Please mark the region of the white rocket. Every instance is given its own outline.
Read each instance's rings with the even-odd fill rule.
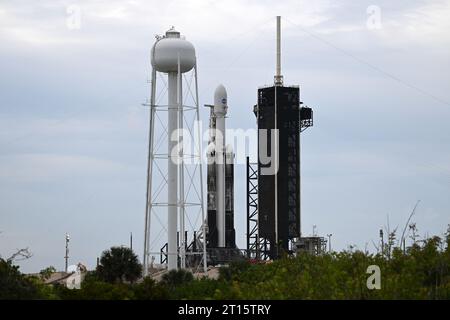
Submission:
[[[211,108],[210,131],[210,140],[207,151],[208,163],[209,166],[214,166],[214,170],[208,170],[208,180],[212,181],[208,185],[208,210],[215,210],[215,218],[217,234],[217,247],[226,247],[226,194],[226,165],[233,163],[234,157],[233,151],[231,145],[226,145],[225,122],[228,107],[227,102],[227,93],[224,85],[219,85],[216,89],[214,95],[214,104]],[[233,201],[231,193],[230,196],[230,203]]]
[[[225,116],[227,112],[227,95],[225,87],[223,85],[219,85],[215,90],[214,99],[214,112],[216,119],[216,134],[215,132],[216,140],[216,150],[215,154],[216,158],[216,167],[217,169],[216,174],[217,212],[218,247],[225,247],[225,150]]]

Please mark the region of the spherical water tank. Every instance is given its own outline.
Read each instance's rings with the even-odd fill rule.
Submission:
[[[180,33],[173,28],[166,32],[166,36],[158,40],[152,48],[151,61],[152,65],[157,71],[166,73],[173,72],[178,72],[178,58],[180,61],[180,70],[182,73],[190,71],[194,67],[196,63],[195,48],[190,42],[180,37]]]

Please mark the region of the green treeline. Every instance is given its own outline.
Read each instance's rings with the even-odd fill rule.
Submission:
[[[341,252],[314,256],[305,254],[294,258],[288,257],[269,263],[261,264],[246,262],[235,263],[220,269],[219,279],[195,279],[188,271],[175,271],[165,274],[160,282],[147,278],[142,281],[134,281],[139,271],[135,266],[117,267],[110,254],[105,256],[111,261],[104,260],[104,266],[88,274],[80,290],[70,290],[58,285],[44,285],[41,279],[24,276],[11,262],[0,259],[0,299],[450,299],[450,260],[449,235],[444,239],[433,237],[415,244],[404,251],[397,247],[387,250],[382,254],[371,254],[353,249]],[[371,264],[380,267],[380,289],[368,289],[367,281],[371,274],[366,271]],[[105,271],[105,267],[109,262],[119,274],[117,276]],[[126,257],[127,261],[137,263],[133,257],[116,251],[116,257]]]

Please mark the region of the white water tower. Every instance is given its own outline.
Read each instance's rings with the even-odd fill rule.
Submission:
[[[186,267],[186,251],[192,241],[196,242],[195,248],[203,250],[191,254],[204,254],[204,267],[206,267],[206,249],[204,244],[200,249],[197,244],[199,239],[205,240],[205,220],[203,208],[200,126],[199,120],[196,58],[194,46],[172,27],[164,36],[157,36],[151,51],[152,78],[151,83],[149,150],[147,184],[147,197],[145,221],[144,264],[144,274],[148,274],[150,256],[164,255],[169,270]]]

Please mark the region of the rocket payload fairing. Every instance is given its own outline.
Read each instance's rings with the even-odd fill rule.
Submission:
[[[227,101],[227,93],[224,85],[220,85],[215,89],[214,100],[214,105],[210,106],[209,139],[207,151],[208,169],[207,168],[208,214],[208,248],[235,248],[234,211],[234,154],[231,145],[226,145],[225,132],[225,120],[228,108]]]

